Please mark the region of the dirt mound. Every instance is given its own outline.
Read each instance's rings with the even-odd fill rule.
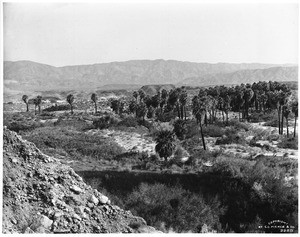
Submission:
[[[14,132],[4,128],[3,143],[3,233],[110,233],[115,232],[130,233],[155,232],[155,228],[147,226],[145,220],[139,217],[133,216],[131,212],[123,210],[118,207],[111,204],[109,199],[83,182],[81,177],[76,174],[71,168],[61,163],[56,159],[43,154],[38,150],[34,144],[24,140]]]

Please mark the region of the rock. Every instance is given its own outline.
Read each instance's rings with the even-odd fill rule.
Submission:
[[[99,201],[94,195],[92,195],[89,200],[91,202],[95,204],[96,205],[98,205]]]
[[[100,196],[99,197],[99,202],[102,204],[107,204],[107,203],[109,200],[107,196],[103,195],[102,195]]]
[[[50,228],[52,226],[53,222],[53,221],[48,218],[47,216],[41,215],[40,218],[40,225],[45,228]]]
[[[53,217],[54,219],[55,220],[61,217],[62,215],[63,217],[63,212],[55,212]]]
[[[71,185],[73,186],[70,186],[70,190],[77,194],[83,193],[83,190],[79,187],[75,185]]]
[[[15,163],[13,164],[18,163],[18,160],[16,158],[12,158],[12,163]]]
[[[81,217],[75,213],[71,216],[75,219],[80,220],[81,220]]]
[[[27,227],[24,232],[24,234],[29,234],[36,233],[29,227]]]

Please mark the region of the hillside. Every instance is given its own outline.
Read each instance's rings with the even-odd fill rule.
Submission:
[[[183,80],[177,85],[198,86],[218,85],[235,84],[245,83],[250,83],[261,81],[279,81],[283,82],[288,81],[298,81],[298,67],[271,67],[273,68],[261,69],[257,69],[249,70],[251,69],[244,70],[240,70],[235,72],[229,73],[220,73],[212,75],[206,75],[199,77],[194,77]]]
[[[123,210],[118,207],[111,204],[109,199],[83,182],[81,177],[76,174],[70,167],[62,164],[54,158],[45,155],[39,151],[34,144],[24,140],[14,132],[4,128],[3,141],[3,214],[2,227],[3,233],[113,233],[132,233],[155,232],[155,228],[147,226],[145,220],[139,217],[133,216],[131,212]]]
[[[170,91],[170,90],[175,88],[175,86],[171,84],[167,85],[146,85],[140,88],[145,92],[145,93],[149,95],[153,95],[157,93],[159,91],[160,91],[164,89],[168,91]]]
[[[188,78],[198,78],[207,75],[217,74],[220,75],[246,69],[263,69],[281,65],[265,64],[239,64],[219,63],[215,64],[184,62],[172,60],[134,60],[132,61],[105,63],[101,64],[55,67],[48,65],[27,61],[22,61],[12,62],[8,61],[4,62],[4,79],[5,93],[12,93],[15,91],[54,90],[79,89],[92,89],[101,87],[105,85],[122,84],[150,85],[151,84],[176,84]],[[209,81],[210,84],[214,83],[218,84],[222,81],[219,77],[213,76],[214,81]]]

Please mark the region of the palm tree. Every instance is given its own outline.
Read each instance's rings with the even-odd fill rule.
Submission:
[[[133,96],[136,100],[136,104],[137,103],[137,99],[139,94],[137,93],[139,92],[135,91],[133,92]]]
[[[175,136],[174,132],[167,130],[161,130],[158,134],[155,139],[156,143],[155,150],[159,155],[161,157],[165,159],[166,162],[167,160],[167,158],[171,156],[173,153],[175,149]]]
[[[136,109],[137,113],[137,117],[142,118],[144,122],[145,118],[145,117],[147,113],[147,107],[145,103],[143,102],[139,103],[137,106],[137,111]]]
[[[282,113],[284,117],[286,120],[287,135],[287,137],[289,137],[288,122],[288,117],[291,111],[290,110],[288,106],[289,105],[284,105],[282,109]],[[282,122],[283,124],[283,119]]]
[[[186,111],[187,97],[187,93],[184,87],[183,86],[179,97],[179,101],[181,105],[181,118],[182,120],[184,116],[186,121]]]
[[[71,108],[71,114],[73,114],[73,108],[74,96],[71,94],[70,93],[67,97],[67,102],[70,104]]]
[[[248,87],[244,91],[243,100],[244,98],[244,116],[243,116],[248,122],[249,118],[249,112],[250,102],[252,98],[254,95],[254,93],[252,89]]]
[[[185,139],[185,136],[187,132],[186,121],[181,119],[177,119],[174,124],[174,130],[173,130],[177,137],[181,140]]]
[[[41,108],[40,107],[42,100],[42,95],[41,97],[40,95],[36,97],[33,102],[34,102],[35,106],[35,115],[36,113],[36,107],[38,107],[38,112],[40,115]]]
[[[96,94],[94,92],[91,96],[91,100],[94,102],[95,110],[95,115],[97,112],[97,99],[98,99]]]
[[[27,107],[27,108],[26,112],[29,112],[28,100],[28,96],[26,95],[24,95],[23,94],[22,99],[26,105]]]
[[[111,101],[111,107],[113,111],[117,114],[120,114],[120,110],[121,104],[119,100],[117,99],[115,99]]]
[[[145,96],[146,96],[144,91],[143,91],[141,88],[138,92],[140,98],[140,102],[142,102],[143,99],[144,101]]]
[[[137,118],[137,112],[136,114],[137,108],[137,102],[135,100],[131,100],[129,103],[129,106],[128,106],[130,113],[134,113],[136,116]]]
[[[298,101],[295,101],[293,102],[291,108],[292,106],[292,112],[293,112],[295,117],[294,128],[294,138],[296,135],[296,126],[298,114]]]
[[[206,110],[204,105],[201,101],[199,97],[200,96],[194,96],[193,100],[192,101],[192,110],[198,124],[199,124],[201,137],[203,146],[203,149],[206,150],[205,140],[204,138],[202,126],[204,118],[205,118]],[[202,102],[204,102],[203,100]]]

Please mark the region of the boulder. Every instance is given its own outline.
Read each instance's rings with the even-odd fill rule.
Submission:
[[[73,186],[70,186],[70,190],[77,194],[83,193],[83,190],[79,187],[75,185],[71,185]]]

